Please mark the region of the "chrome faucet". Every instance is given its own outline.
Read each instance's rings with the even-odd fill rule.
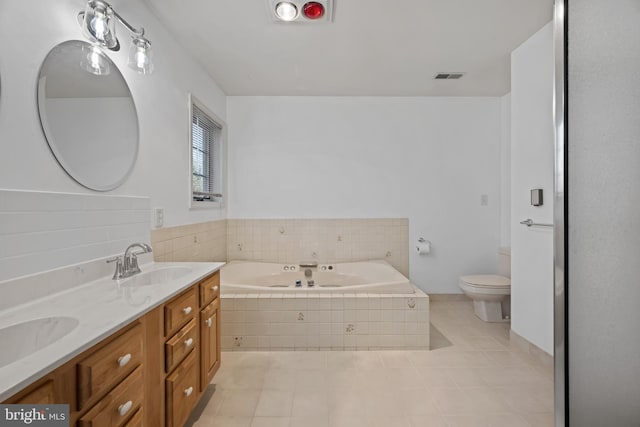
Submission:
[[[107,263],[116,262],[116,269],[113,276],[113,280],[123,279],[134,275],[141,272],[138,264],[137,255],[152,252],[152,248],[148,244],[142,243],[133,243],[126,248],[124,255],[115,257],[106,261]],[[141,251],[133,252],[137,248],[141,249]]]

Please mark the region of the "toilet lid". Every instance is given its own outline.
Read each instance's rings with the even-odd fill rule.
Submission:
[[[510,287],[510,279],[506,277],[497,275],[471,275],[461,277],[461,280],[470,285],[480,287]]]

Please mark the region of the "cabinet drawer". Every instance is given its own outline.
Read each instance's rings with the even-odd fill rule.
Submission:
[[[200,306],[201,308],[207,305],[212,301],[219,296],[220,288],[220,273],[216,271],[213,275],[200,282],[199,286],[200,298]]]
[[[116,427],[124,425],[141,406],[143,399],[143,382],[142,367],[140,366],[130,375],[126,378],[114,389],[109,393],[81,418],[78,424],[79,427]]]
[[[166,342],[165,347],[165,365],[167,373],[172,371],[188,353],[196,347],[198,337],[195,319],[191,321]]]
[[[188,291],[165,305],[164,312],[165,336],[168,337],[190,320],[193,319],[198,310],[197,299],[195,290],[193,287]]]
[[[197,402],[198,397],[197,388],[197,369],[195,352],[191,352],[189,356],[184,361],[172,374],[167,377],[166,384],[166,414],[167,418],[166,423],[166,427],[182,427]]]
[[[132,418],[126,423],[124,427],[141,427],[144,425],[143,422],[143,408],[140,408]]]
[[[81,410],[91,398],[100,396],[134,370],[141,362],[143,355],[143,345],[142,328],[139,324],[123,334],[78,363],[78,403]]]

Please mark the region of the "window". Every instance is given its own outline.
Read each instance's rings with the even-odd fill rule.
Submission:
[[[222,159],[223,129],[221,122],[200,103],[192,97],[190,102],[191,108],[191,195],[192,205],[206,206],[204,205],[219,206],[223,196],[222,191],[222,171],[223,163]]]

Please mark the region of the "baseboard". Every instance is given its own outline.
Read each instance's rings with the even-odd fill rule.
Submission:
[[[532,343],[511,329],[510,332],[510,340],[511,346],[524,353],[541,363],[541,365],[547,368],[553,369],[554,365],[554,356]]]
[[[472,301],[466,295],[461,293],[451,294],[437,293],[435,294],[431,293],[427,293],[431,301]]]

